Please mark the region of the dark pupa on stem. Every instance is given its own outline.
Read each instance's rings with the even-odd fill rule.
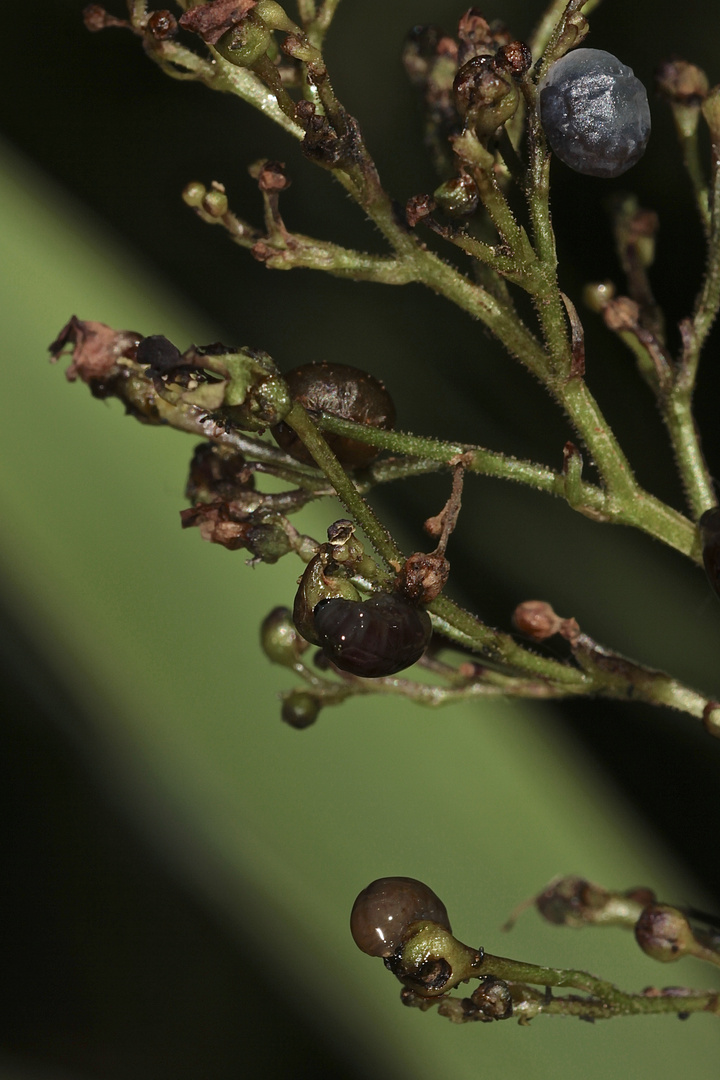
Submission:
[[[370,956],[391,957],[408,937],[411,929],[417,922],[434,922],[450,932],[451,928],[446,908],[434,891],[421,881],[408,877],[388,877],[377,879],[360,892],[353,905],[350,922],[352,936],[359,949]]]

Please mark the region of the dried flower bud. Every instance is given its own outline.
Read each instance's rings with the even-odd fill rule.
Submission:
[[[674,59],[665,62],[660,66],[656,74],[656,83],[658,91],[672,103],[687,106],[699,106],[708,94],[709,84],[706,74],[697,66],[680,59]]]
[[[99,4],[88,4],[83,11],[83,20],[86,28],[91,32],[96,32],[111,27],[126,28],[130,25],[127,20],[121,20],[110,14]]]
[[[242,22],[256,5],[256,0],[210,0],[210,2],[191,8],[180,17],[179,23],[182,28],[197,34],[208,44],[216,45],[222,37],[232,30],[237,24]]]
[[[396,581],[396,587],[411,602],[424,606],[430,603],[439,596],[447,582],[450,568],[448,560],[442,554],[417,552],[408,558],[401,569]]]
[[[535,600],[521,603],[516,608],[512,617],[513,624],[519,632],[524,634],[536,641],[543,641],[559,632],[563,621],[554,611],[550,604]]]
[[[506,70],[515,78],[522,78],[529,70],[532,64],[532,54],[529,47],[523,42],[516,40],[499,48],[495,57],[495,63],[497,67]]]
[[[284,163],[268,160],[262,160],[250,169],[250,174],[257,180],[259,189],[264,192],[274,192],[286,190],[292,183],[287,173]]]
[[[170,11],[162,9],[162,10],[153,11],[149,16],[147,23],[147,30],[152,37],[156,40],[166,40],[175,36],[178,31],[178,23],[176,18]]]
[[[668,905],[652,904],[645,908],[635,926],[635,937],[642,950],[654,959],[661,962],[675,962],[683,956],[694,951],[696,942],[687,919],[679,910]]]
[[[496,1020],[502,1020],[510,1018],[513,1012],[513,1005],[511,992],[507,983],[491,974],[481,978],[477,987],[471,995],[471,1002],[478,1010],[481,1015],[477,1019]]]
[[[425,194],[420,194],[411,197],[407,202],[405,210],[406,221],[409,227],[413,228],[419,223],[430,216],[435,209],[437,204],[432,196]]]
[[[190,503],[213,502],[219,499],[229,503],[241,493],[253,490],[255,485],[253,473],[247,468],[246,460],[241,453],[220,445],[204,442],[196,447],[191,460],[185,495]]]
[[[604,320],[609,329],[615,332],[630,331],[636,331],[640,325],[640,308],[637,302],[625,296],[610,298],[602,310]]]
[[[492,57],[486,56],[475,56],[459,69],[454,81],[453,88],[457,110],[465,120],[467,126],[475,130],[480,138],[489,136],[514,115],[519,103],[519,88],[508,74],[498,70]]]

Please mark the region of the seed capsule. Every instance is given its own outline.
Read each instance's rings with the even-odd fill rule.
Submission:
[[[633,71],[610,53],[594,49],[575,49],[553,64],[539,85],[539,107],[542,124],[553,152],[569,167],[582,174],[606,178],[618,177],[635,164],[643,154],[650,134],[651,120],[646,90]]]
[[[428,613],[395,594],[379,593],[362,602],[337,598],[321,600],[313,610],[313,622],[318,642],[329,659],[339,668],[357,676],[372,678],[390,675],[410,666],[422,656],[431,638],[432,626]]]
[[[428,886],[416,879],[405,877],[389,877],[375,880],[358,895],[353,906],[350,922],[352,936],[359,949],[371,956],[391,957],[408,937],[408,932],[416,922],[426,921],[436,923],[451,932],[447,910],[442,902]]]

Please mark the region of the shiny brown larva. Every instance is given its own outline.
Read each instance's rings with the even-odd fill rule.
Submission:
[[[360,950],[372,956],[391,957],[408,937],[408,932],[414,924],[424,921],[437,923],[445,929],[451,931],[447,910],[442,902],[430,888],[422,882],[408,877],[388,877],[375,880],[358,895],[353,906],[350,922],[352,937]]]
[[[349,365],[325,363],[304,365],[288,372],[285,377],[292,398],[300,403],[311,413],[323,412],[348,420],[386,430],[392,429],[395,421],[395,409],[392,399],[382,383],[369,374]],[[376,457],[379,451],[374,447],[353,439],[326,433],[325,438],[341,462],[352,467],[364,467]],[[273,427],[272,434],[280,446],[297,460],[307,464],[315,463],[293,430],[283,423]]]
[[[397,594],[378,593],[363,601],[335,598],[321,600],[314,608],[312,619],[317,643],[322,645],[324,653],[338,668],[360,677],[375,678],[391,675],[410,666],[421,658],[432,637],[432,623],[427,611],[412,604]]]

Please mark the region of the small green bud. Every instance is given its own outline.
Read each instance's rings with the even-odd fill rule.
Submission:
[[[202,209],[211,216],[215,218],[221,218],[228,212],[228,200],[225,192],[217,189],[214,189],[206,193],[202,201]]]
[[[300,730],[311,726],[315,721],[320,711],[320,704],[316,696],[304,691],[293,690],[284,698],[281,711],[281,719],[292,727]]]
[[[250,524],[245,537],[245,546],[252,554],[254,559],[269,564],[273,564],[292,550],[292,545],[286,531],[278,520],[267,519],[256,524]]]
[[[582,297],[585,304],[590,310],[598,314],[602,312],[609,302],[614,298],[616,290],[614,284],[610,281],[588,283],[583,290]]]
[[[273,30],[281,30],[289,33],[296,32],[300,32],[300,28],[292,21],[280,4],[272,0],[258,0],[253,13],[258,17],[269,27]]]
[[[261,646],[266,655],[272,662],[284,667],[293,668],[297,663],[301,655],[307,648],[307,643],[298,633],[292,621],[290,609],[280,606],[272,610],[261,623],[260,636]]]
[[[293,403],[286,382],[280,375],[271,357],[262,351],[245,348],[234,352],[213,357],[215,371],[220,367],[227,371],[228,378],[223,400],[224,411],[231,421],[245,430],[261,430],[281,422],[291,409]]]
[[[476,212],[479,201],[479,193],[474,180],[465,173],[442,183],[434,192],[433,196],[441,210],[450,217],[459,218],[472,216]]]
[[[272,32],[262,19],[256,15],[257,8],[251,12],[242,21],[222,36],[215,45],[217,52],[230,63],[236,66],[248,68],[252,67],[260,58],[266,54],[272,42]]]
[[[199,182],[192,182],[187,184],[182,193],[182,197],[185,204],[193,208],[200,207],[207,192],[206,186]]]

